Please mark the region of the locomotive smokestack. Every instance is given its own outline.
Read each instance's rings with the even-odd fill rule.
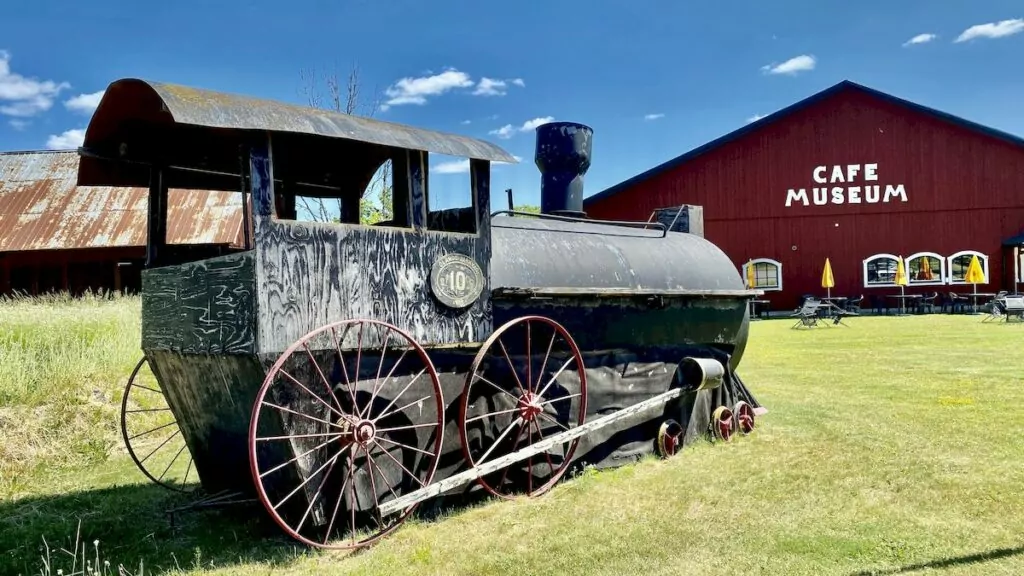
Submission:
[[[584,175],[590,167],[593,129],[585,125],[571,122],[552,122],[537,127],[535,162],[542,175],[541,190],[541,213],[580,217],[587,216],[582,210]]]

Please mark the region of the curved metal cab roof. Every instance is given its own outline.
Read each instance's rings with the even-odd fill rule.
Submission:
[[[386,157],[384,150],[407,149],[503,163],[517,163],[515,157],[495,144],[483,140],[300,105],[179,85],[129,78],[115,81],[109,85],[87,129],[82,149],[83,165],[79,175],[79,185],[130,185],[122,180],[126,177],[140,186],[139,177],[123,174],[120,179],[91,164],[96,162],[129,161],[141,163],[161,162],[228,172],[238,172],[238,147],[252,141],[259,134],[270,134],[276,157],[279,148],[294,156],[327,154],[317,161],[326,161],[340,153],[357,156],[342,161],[366,160],[368,156]]]

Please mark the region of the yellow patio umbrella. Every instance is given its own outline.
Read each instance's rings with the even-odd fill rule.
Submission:
[[[822,275],[821,282],[821,286],[827,289],[827,299],[831,299],[830,291],[833,286],[834,288],[834,281],[833,272],[830,263],[830,259],[827,257],[825,261],[824,269]]]
[[[977,285],[985,282],[984,273],[977,255],[973,255],[965,275],[965,282],[972,284],[975,296],[974,299],[974,310],[976,313],[977,299]]]
[[[755,278],[755,274],[754,269],[752,264],[752,260],[748,260],[746,272],[746,281],[748,289],[754,289],[756,284]]]
[[[919,274],[919,279],[922,280],[929,281],[934,279],[932,271],[930,265],[930,260],[927,256],[922,258],[922,263]]]
[[[900,255],[898,259],[895,280],[896,285],[900,286],[901,292],[901,297],[905,296],[905,287],[908,283],[908,280],[904,263],[903,257]],[[901,314],[904,314],[904,299],[901,298]]]

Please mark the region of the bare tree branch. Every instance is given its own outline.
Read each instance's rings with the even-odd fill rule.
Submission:
[[[301,93],[312,108],[327,109],[347,114],[373,117],[379,111],[382,94],[375,86],[367,106],[361,106],[361,83],[358,65],[352,64],[343,88],[337,72],[318,74],[316,70],[300,70],[300,77],[303,83]],[[391,194],[392,173],[390,160],[384,163],[371,180],[360,202],[361,222],[370,223],[381,220],[387,220],[392,217]],[[300,198],[300,204],[315,220],[328,221],[334,219],[329,214],[324,199],[310,198]],[[337,218],[344,212],[342,200],[337,198]],[[321,75],[325,88],[319,87]]]

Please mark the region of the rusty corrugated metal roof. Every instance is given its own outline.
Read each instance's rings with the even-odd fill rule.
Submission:
[[[0,153],[0,252],[61,249],[146,246],[148,189],[131,188],[76,186],[79,158],[75,151]],[[241,194],[219,191],[173,190],[169,191],[168,220],[168,242],[174,244],[240,244],[242,229]]]

